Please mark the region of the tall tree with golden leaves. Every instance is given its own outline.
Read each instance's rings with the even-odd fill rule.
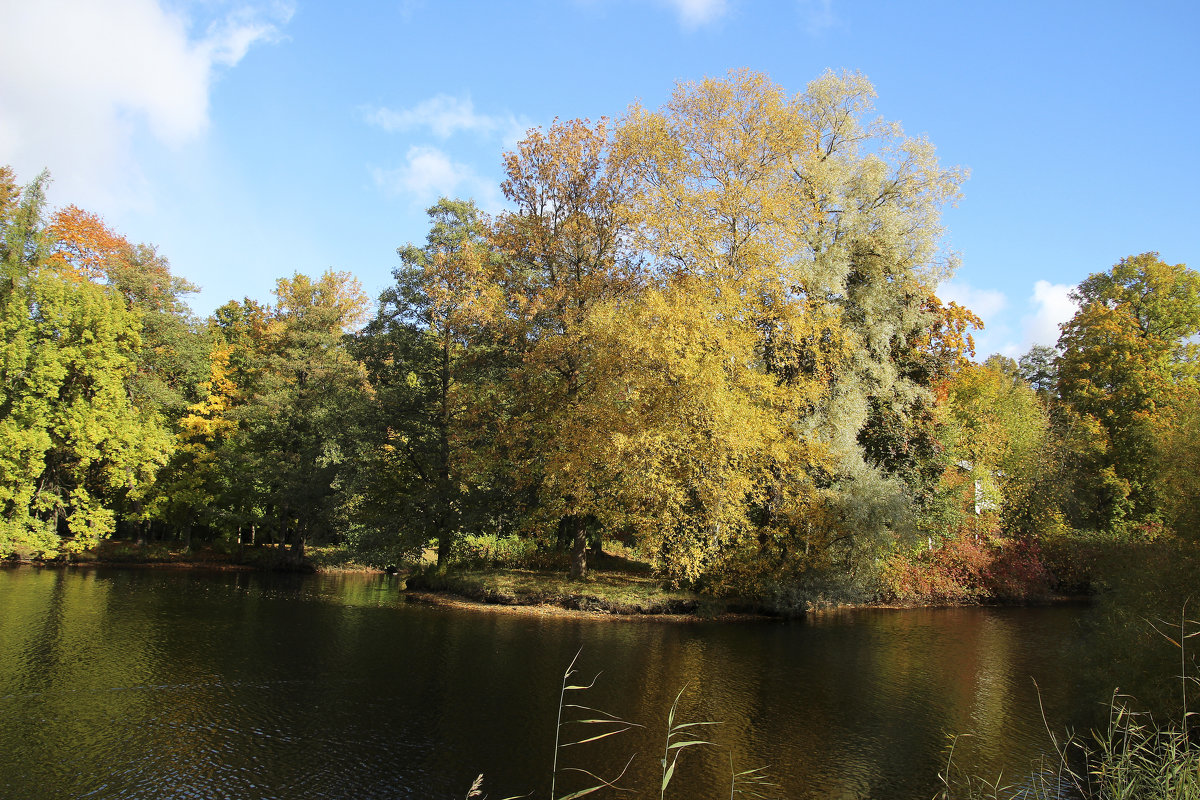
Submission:
[[[827,304],[804,236],[810,212],[793,175],[814,157],[817,140],[800,104],[761,75],[741,70],[728,78],[678,86],[670,102],[658,113],[634,107],[619,133],[619,152],[638,182],[628,205],[640,246],[654,255],[658,281],[636,310],[639,362],[652,366],[649,372],[629,371],[644,381],[630,392],[661,411],[625,443],[629,461],[643,466],[636,484],[672,487],[647,503],[665,500],[667,525],[647,526],[646,534],[664,566],[671,566],[679,577],[693,579],[724,564],[745,572],[751,558],[777,577],[785,562],[823,533],[809,524],[818,493],[814,477],[828,467],[826,445],[806,432],[814,409],[824,406],[846,343],[838,312]]]
[[[505,160],[504,194],[517,209],[498,218],[494,240],[507,261],[508,339],[521,364],[510,374],[513,413],[508,425],[510,452],[523,452],[512,465],[529,492],[537,494],[537,518],[572,538],[572,576],[586,575],[587,530],[611,507],[611,463],[591,458],[608,432],[587,422],[603,413],[592,404],[599,398],[597,369],[608,355],[597,351],[587,325],[588,316],[598,303],[615,300],[635,290],[641,278],[640,263],[630,246],[628,222],[621,213],[627,178],[611,158],[607,123],[556,122],[545,131],[532,131]]]
[[[1108,271],[1092,274],[1072,293],[1081,308],[1062,328],[1057,364],[1059,397],[1067,408],[1101,427],[1107,447],[1079,472],[1077,492],[1095,499],[1076,522],[1106,528],[1123,521],[1156,520],[1163,503],[1160,491],[1171,491],[1160,484],[1155,473],[1154,449],[1156,417],[1169,411],[1175,396],[1174,387],[1196,387],[1200,360],[1200,274],[1184,265],[1164,263],[1157,253],[1150,252],[1122,259]]]
[[[775,556],[788,569],[833,558],[867,564],[905,522],[910,489],[891,476],[898,470],[870,453],[900,450],[877,440],[892,436],[908,451],[912,420],[933,404],[934,352],[970,318],[947,312],[933,296],[933,288],[952,263],[939,249],[938,211],[956,197],[963,171],[938,167],[929,142],[905,138],[897,125],[871,119],[873,90],[862,76],[827,74],[792,97],[762,75],[737,70],[724,79],[680,85],[669,103],[657,113],[634,107],[619,134],[619,149],[637,183],[629,204],[641,247],[654,255],[658,272],[680,299],[728,324],[755,331],[755,368],[774,377],[782,392],[764,397],[791,432],[791,455],[769,469],[754,518],[761,531],[760,564]],[[795,491],[788,513],[779,492]]]

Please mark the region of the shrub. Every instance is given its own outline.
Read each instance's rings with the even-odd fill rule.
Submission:
[[[468,568],[498,567],[502,568],[544,570],[567,570],[569,557],[567,553],[551,549],[532,538],[491,534],[464,536],[457,542],[451,559],[456,566]]]
[[[1044,598],[1050,593],[1051,577],[1042,560],[1037,542],[1003,537],[990,532],[972,533],[945,542],[936,548],[892,556],[885,567],[883,577],[884,593],[893,599],[905,602],[945,602],[1024,601]]]

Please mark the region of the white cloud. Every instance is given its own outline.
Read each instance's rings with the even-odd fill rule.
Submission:
[[[1053,284],[1044,280],[1038,280],[1029,299],[1034,311],[1022,318],[1023,340],[1023,352],[1035,344],[1054,346],[1059,338],[1059,325],[1071,319],[1078,309],[1078,305],[1068,295],[1075,287],[1071,285]]]
[[[48,166],[69,201],[85,204],[127,201],[143,187],[132,142],[142,131],[171,148],[200,138],[207,129],[209,94],[216,68],[235,66],[254,43],[278,39],[280,26],[290,20],[291,8],[279,5],[257,11],[241,7],[208,25],[200,36],[194,35],[191,20],[153,0],[40,0],[36,2],[0,2],[0,29],[8,34],[0,56],[0,163],[12,164],[24,180]]]
[[[981,359],[992,353],[999,353],[1016,358],[1028,351],[1035,344],[1055,346],[1059,335],[1058,326],[1072,317],[1078,306],[1068,297],[1074,286],[1038,280],[1035,284],[1018,323],[1014,312],[1009,312],[1007,299],[1001,291],[987,289],[981,290],[956,281],[945,282],[938,288],[938,296],[946,301],[954,301],[974,311],[985,323],[985,329],[975,335],[977,354]]]
[[[725,15],[728,11],[728,4],[726,0],[665,0],[668,4],[674,8],[684,28],[695,28],[711,23]]]
[[[377,186],[391,194],[406,196],[416,205],[427,206],[441,197],[471,197],[485,211],[496,211],[501,204],[498,191],[493,182],[481,178],[469,165],[454,161],[444,152],[434,147],[413,145],[407,152],[405,164],[395,169],[388,170],[376,168],[371,171]]]
[[[230,67],[235,66],[246,54],[251,46],[259,42],[277,42],[283,39],[278,26],[289,21],[294,11],[293,6],[278,2],[269,14],[252,8],[239,8],[225,17],[210,24],[205,37],[200,44],[200,48],[211,56],[213,62]]]
[[[1007,305],[1007,299],[1002,291],[987,289],[977,289],[959,281],[947,281],[939,286],[937,293],[938,297],[947,302],[953,301],[971,310],[987,323],[989,318],[994,316],[1003,310]]]
[[[363,110],[366,121],[388,132],[406,132],[416,129],[426,129],[439,138],[446,139],[460,131],[478,134],[487,137],[498,135],[507,146],[521,139],[530,126],[528,121],[511,114],[490,115],[477,113],[471,98],[440,94],[423,101],[408,109],[395,110],[384,107],[369,107]]]
[[[730,9],[731,0],[654,0],[657,4],[673,10],[683,28],[690,30],[712,23],[728,14]],[[575,0],[579,5],[615,5],[614,0]],[[644,5],[647,0],[639,0]]]

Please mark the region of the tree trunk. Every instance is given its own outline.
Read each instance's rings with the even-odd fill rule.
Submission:
[[[297,567],[303,563],[305,546],[306,532],[304,524],[298,524],[294,530],[294,538],[291,546],[290,557],[290,561]]]
[[[440,408],[437,422],[438,442],[437,487],[438,496],[436,499],[439,519],[438,536],[437,565],[439,569],[447,565],[451,552],[452,535],[451,531],[455,524],[452,509],[452,487],[450,475],[450,455],[449,432],[451,417],[449,390],[452,382],[451,355],[452,336],[448,327],[442,337],[442,360],[440,374]]]
[[[570,579],[582,579],[587,577],[587,534],[586,517],[580,515],[572,519],[574,530],[572,542],[570,574]]]

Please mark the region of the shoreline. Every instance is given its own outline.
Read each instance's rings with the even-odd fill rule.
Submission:
[[[481,601],[451,592],[403,589],[402,593],[409,602],[438,607],[515,616],[587,619],[612,621],[687,624],[711,622],[752,622],[787,621],[788,617],[732,612],[726,612],[711,616],[693,613],[626,613],[593,609],[574,609],[547,603],[509,604]]]
[[[1090,595],[1055,595],[1047,598],[1017,602],[978,600],[923,602],[890,602],[826,605],[791,611],[777,611],[753,602],[696,597],[660,605],[653,602],[642,604],[613,603],[595,594],[576,592],[546,596],[498,595],[487,591],[470,593],[447,587],[407,586],[410,576],[399,576],[403,584],[397,590],[407,601],[429,606],[516,616],[569,618],[635,622],[704,623],[790,622],[812,617],[826,617],[865,611],[911,611],[929,609],[986,607],[1032,608],[1091,603]],[[313,575],[375,575],[394,574],[381,569],[356,565],[347,567],[306,564],[302,569],[273,569],[264,565],[223,560],[122,560],[94,559],[59,561],[5,559],[0,562],[0,568],[31,567],[41,569],[87,568],[308,574]]]
[[[476,599],[453,591],[420,589],[400,589],[407,599],[420,604],[511,615],[547,616],[636,621],[687,622],[792,622],[814,617],[826,617],[872,611],[914,611],[944,609],[989,608],[1045,608],[1069,605],[1089,605],[1094,601],[1091,595],[1057,595],[1043,600],[1020,602],[979,601],[912,603],[889,602],[822,606],[795,613],[773,613],[724,610],[711,615],[693,612],[644,612],[615,610],[602,608],[584,609],[566,607],[558,604],[537,602],[499,602]]]

